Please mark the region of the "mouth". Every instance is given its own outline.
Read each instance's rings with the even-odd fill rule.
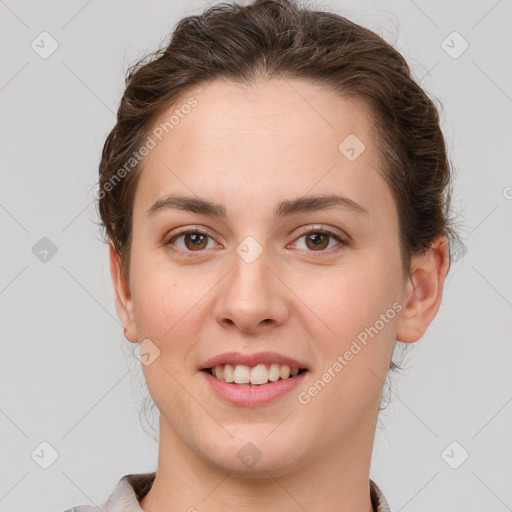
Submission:
[[[217,379],[224,382],[248,387],[255,386],[262,386],[272,382],[291,379],[309,371],[307,368],[292,367],[275,363],[271,364],[258,364],[254,366],[239,364],[223,364],[201,369],[205,372]]]

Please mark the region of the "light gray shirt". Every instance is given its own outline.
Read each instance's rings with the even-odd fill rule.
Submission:
[[[157,473],[141,473],[139,474],[130,474],[122,477],[113,492],[107,500],[100,506],[101,512],[144,512],[140,505],[140,500],[149,492],[156,474]],[[370,478],[370,494],[374,512],[390,512],[389,507],[382,493],[376,484]],[[63,512],[97,512],[99,508],[93,505],[84,505],[68,509]]]

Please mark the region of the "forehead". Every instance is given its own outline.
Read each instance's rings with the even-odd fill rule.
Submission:
[[[197,147],[216,146],[220,149],[229,148],[231,157],[241,153],[245,157],[249,150],[256,149],[258,143],[265,142],[267,150],[277,147],[282,151],[287,144],[293,144],[291,148],[295,153],[315,147],[327,147],[331,150],[350,133],[356,134],[370,144],[370,133],[373,121],[369,106],[361,100],[348,98],[319,84],[304,80],[271,79],[254,85],[240,84],[224,80],[217,80],[207,85],[193,89],[181,101],[181,106],[193,97],[197,105],[186,115],[180,116],[179,122],[169,130],[175,137],[165,137],[171,133],[162,134],[164,138],[175,139],[176,145],[184,141]],[[180,109],[179,104],[167,110],[157,124],[163,125],[173,112]],[[239,147],[236,142],[243,142]]]
[[[231,203],[256,196],[263,198],[304,195],[312,188],[317,192],[330,192],[335,189],[368,202],[380,195],[387,186],[380,175],[380,155],[374,143],[372,114],[367,104],[360,100],[346,98],[324,86],[303,80],[273,79],[253,85],[248,85],[219,80],[189,91],[180,102],[167,110],[155,125],[159,135],[155,137],[156,145],[145,159],[136,194],[135,209],[143,205],[147,207],[164,194],[176,191]],[[182,108],[188,104],[196,105],[191,108]]]

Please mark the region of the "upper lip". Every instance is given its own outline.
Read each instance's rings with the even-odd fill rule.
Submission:
[[[241,364],[249,366],[255,366],[258,364],[274,364],[287,365],[291,368],[308,369],[306,364],[293,358],[277,353],[269,351],[261,352],[250,354],[246,354],[234,351],[219,354],[205,361],[200,368],[202,370],[212,368],[219,365],[228,364],[236,365]]]

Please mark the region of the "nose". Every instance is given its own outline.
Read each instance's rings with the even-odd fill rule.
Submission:
[[[249,263],[236,253],[234,254],[233,268],[221,282],[222,283],[215,307],[215,319],[222,327],[237,329],[246,333],[256,334],[260,331],[281,325],[287,321],[289,314],[289,302],[286,287],[273,269],[269,267],[265,251],[254,261]]]

